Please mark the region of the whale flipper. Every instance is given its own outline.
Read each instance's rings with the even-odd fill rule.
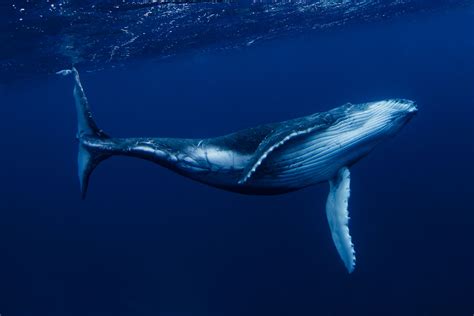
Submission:
[[[330,189],[326,205],[326,212],[331,232],[332,238],[337,250],[349,273],[350,273],[354,270],[356,258],[355,257],[355,252],[349,231],[348,223],[349,221],[348,202],[350,194],[350,173],[348,167],[344,167],[340,169],[335,177],[329,181]]]

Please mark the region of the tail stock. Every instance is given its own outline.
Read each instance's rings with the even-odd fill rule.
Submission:
[[[66,76],[67,75],[74,75],[75,84],[73,92],[77,115],[77,133],[76,137],[79,141],[78,152],[78,173],[81,190],[81,196],[84,200],[86,196],[90,175],[99,163],[111,156],[111,154],[97,146],[91,146],[91,144],[98,144],[103,140],[111,138],[99,128],[93,119],[87,99],[81,83],[78,71],[74,67],[70,69],[58,71],[57,74]]]

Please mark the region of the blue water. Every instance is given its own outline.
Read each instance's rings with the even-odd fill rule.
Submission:
[[[333,108],[347,102],[362,102],[397,97],[416,100],[420,113],[402,132],[355,165],[351,171],[350,227],[358,256],[355,272],[348,275],[334,248],[324,212],[328,187],[324,184],[287,195],[266,197],[236,195],[198,184],[145,161],[120,157],[106,161],[93,173],[87,200],[81,201],[76,168],[75,113],[72,96],[72,80],[50,74],[64,66],[62,59],[57,66],[50,60],[34,69],[27,68],[39,60],[19,50],[20,63],[9,57],[5,59],[0,90],[1,197],[0,208],[0,315],[13,315],[472,315],[474,311],[474,208],[471,201],[474,194],[474,9],[473,5],[399,14],[383,19],[357,22],[281,35],[276,38],[234,48],[189,50],[167,59],[139,56],[99,67],[99,63],[84,58],[78,65],[85,89],[99,126],[114,137],[153,136],[194,137],[216,136],[261,123],[279,121]],[[11,79],[15,71],[22,72],[21,79]],[[217,39],[212,45],[223,46]]]

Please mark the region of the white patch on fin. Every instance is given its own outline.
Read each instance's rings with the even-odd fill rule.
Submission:
[[[350,173],[348,167],[344,167],[340,169],[335,177],[329,181],[330,189],[326,205],[326,212],[332,236],[333,241],[339,254],[349,273],[350,273],[354,270],[356,258],[355,257],[355,251],[352,243],[348,225],[349,220],[348,203],[350,195]]]

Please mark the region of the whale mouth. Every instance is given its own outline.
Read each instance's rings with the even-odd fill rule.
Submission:
[[[405,125],[409,122],[410,122],[413,117],[415,117],[418,112],[418,108],[415,102],[413,101],[408,101],[406,104],[407,108],[403,111],[405,112],[404,115],[405,116],[403,125]]]
[[[418,108],[416,103],[414,101],[410,101],[410,103],[408,109],[406,111],[410,119],[415,116],[418,112]]]
[[[416,114],[418,112],[418,108],[417,105],[415,101],[407,100],[403,100],[403,101],[407,107],[407,112],[410,113]]]

